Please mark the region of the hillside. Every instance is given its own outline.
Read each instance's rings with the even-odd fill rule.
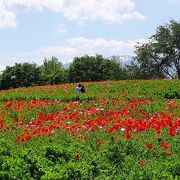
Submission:
[[[0,179],[108,179],[176,179],[180,178],[180,163],[179,158],[180,140],[179,136],[180,130],[180,96],[179,91],[180,85],[180,81],[157,80],[155,81],[120,81],[82,82],[86,90],[85,94],[75,92],[76,83],[49,86],[45,86],[26,88],[12,89],[4,91],[0,91],[0,142],[1,146],[0,151]]]

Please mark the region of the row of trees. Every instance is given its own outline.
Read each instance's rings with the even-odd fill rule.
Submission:
[[[120,65],[116,60],[104,58],[102,55],[90,56],[86,55],[82,57],[76,57],[68,69],[64,68],[62,63],[58,61],[57,57],[53,57],[49,59],[44,59],[43,64],[44,65],[38,66],[36,64],[24,63],[15,64],[15,65],[11,67],[7,67],[0,76],[0,89],[5,89],[21,87],[25,87],[37,85],[58,84],[68,82],[96,81],[107,80],[111,80],[124,79],[125,77],[123,69]]]
[[[169,78],[180,78],[180,24],[172,19],[169,24],[166,24],[158,27],[155,34],[149,38],[148,42],[136,46],[135,56],[129,65],[122,66],[119,61],[115,58],[105,58],[101,55],[91,56],[86,55],[81,57],[76,57],[70,65],[71,66],[67,69],[64,68],[62,63],[55,57],[48,59],[44,59],[43,65],[39,66],[35,64],[25,63],[19,64],[15,64],[15,66],[9,67],[9,66],[4,70],[0,76],[0,89],[4,89],[21,87],[25,87],[37,85],[56,84],[68,82],[98,81],[105,80],[112,80],[135,79]]]

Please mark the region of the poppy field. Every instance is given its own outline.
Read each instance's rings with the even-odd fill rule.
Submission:
[[[154,80],[144,81],[136,80],[134,81],[120,81],[86,82],[81,83],[86,87],[86,94],[77,94],[75,91],[76,83],[66,84],[14,89],[0,91],[0,179],[28,180],[41,179],[39,180],[80,179],[113,179],[170,179],[180,179],[180,80]]]

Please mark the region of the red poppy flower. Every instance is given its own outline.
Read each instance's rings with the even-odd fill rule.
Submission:
[[[143,161],[139,162],[140,167],[141,166],[144,166],[146,164],[145,161]]]
[[[18,140],[17,145],[20,145],[20,142]]]
[[[30,140],[31,138],[31,136],[27,135],[25,138],[25,140]]]
[[[146,146],[147,148],[151,148],[153,146],[149,143],[147,143]]]
[[[126,138],[127,140],[131,138],[131,135],[127,130],[126,134]]]
[[[104,143],[103,141],[100,141],[96,144],[101,145],[105,144]]]
[[[163,149],[166,149],[168,147],[166,143],[162,143],[162,145],[161,145]]]
[[[166,151],[166,156],[171,156],[172,154],[169,150],[167,153]]]

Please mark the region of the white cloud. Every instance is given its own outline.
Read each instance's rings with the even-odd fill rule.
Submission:
[[[67,17],[70,20],[81,22],[89,20],[91,21],[100,20],[111,23],[118,23],[124,20],[129,19],[144,19],[144,15],[143,17],[139,12],[134,11],[135,6],[133,2],[130,0],[110,0],[112,1],[106,0],[90,0],[92,1],[86,0],[80,0],[78,1],[74,0],[70,0],[69,3],[65,3],[62,12],[66,18]]]
[[[144,39],[136,40],[120,41],[122,40],[111,39],[109,40],[104,38],[90,39],[82,37],[75,37],[73,38],[67,39],[65,43],[63,45],[57,46],[52,46],[40,48],[40,49],[34,52],[21,52],[17,54],[15,59],[22,59],[26,60],[30,59],[36,61],[36,63],[38,59],[40,65],[40,63],[42,63],[43,58],[46,57],[56,56],[57,57],[64,63],[66,63],[72,61],[74,57],[81,56],[86,55],[84,54],[90,55],[101,54],[105,56],[105,57],[109,57],[113,55],[123,55],[127,54],[132,55],[134,50],[134,48],[137,43],[138,42],[143,43],[147,41]]]
[[[116,53],[121,54],[124,52],[132,52],[134,47],[137,42],[142,42],[145,40],[132,40],[124,41],[113,39],[107,40],[109,39],[101,38],[93,39],[89,39],[82,37],[77,37],[73,38],[66,40],[68,45],[76,49],[78,53],[82,54],[80,55],[87,54],[97,54],[95,53],[104,54],[108,54],[113,55],[113,53]]]
[[[3,4],[6,9],[10,8],[12,9],[18,7],[19,7],[24,10],[25,9],[32,11],[43,11],[45,8],[55,12],[63,14],[68,20],[74,21],[78,23],[81,23],[85,21],[92,21],[99,20],[104,21],[110,23],[119,23],[125,20],[131,19],[135,19],[144,20],[145,18],[144,16],[135,10],[135,5],[133,1],[131,0],[1,0]]]
[[[2,3],[0,1],[0,28],[15,28],[16,26],[16,18],[15,14],[11,11],[8,11]]]
[[[58,25],[57,29],[57,33],[63,33],[67,32],[66,25],[65,24],[62,24]]]
[[[31,11],[33,10],[34,11],[43,11],[44,8],[47,8],[53,11],[57,12],[61,12],[64,7],[65,2],[67,2],[67,0],[2,0],[7,7],[20,7],[24,9],[27,9]]]

